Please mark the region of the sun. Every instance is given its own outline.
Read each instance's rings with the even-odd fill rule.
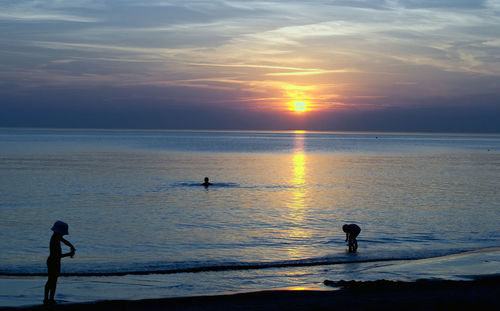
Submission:
[[[303,112],[307,111],[307,104],[303,101],[297,101],[292,104],[293,108],[294,111],[299,112]]]

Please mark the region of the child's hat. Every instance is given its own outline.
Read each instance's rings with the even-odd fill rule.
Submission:
[[[68,228],[68,224],[62,221],[56,221],[52,227],[51,230],[62,235],[69,235]]]

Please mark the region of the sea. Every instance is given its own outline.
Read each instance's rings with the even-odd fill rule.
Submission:
[[[204,295],[238,291],[307,286],[320,283],[325,279],[335,280],[346,279],[366,280],[392,277],[371,272],[371,268],[386,265],[393,261],[422,259],[499,246],[500,194],[500,135],[284,131],[280,132],[252,131],[91,130],[77,129],[18,129],[0,128],[0,279],[38,281],[32,291],[42,294],[52,225],[57,219],[68,222],[70,234],[66,238],[77,248],[74,258],[63,258],[57,296],[64,301],[113,298],[141,298]],[[347,223],[361,226],[357,253],[348,253],[342,226]],[[200,185],[207,176],[212,184],[209,188]],[[64,292],[69,283],[74,289]]]

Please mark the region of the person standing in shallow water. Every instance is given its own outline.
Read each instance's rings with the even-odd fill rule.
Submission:
[[[50,240],[50,254],[47,260],[48,275],[48,279],[45,286],[44,299],[44,304],[54,304],[55,302],[54,298],[57,284],[57,280],[59,276],[60,272],[60,266],[61,258],[71,256],[72,259],[75,253],[75,249],[73,245],[62,237],[69,234],[68,229],[68,225],[64,222],[60,221],[56,221],[52,227],[53,234]],[[70,252],[63,254],[61,247],[61,242],[67,245],[71,249]]]
[[[349,244],[349,252],[356,252],[358,247],[358,246],[356,238],[359,234],[361,230],[361,229],[358,225],[354,224],[344,224],[342,228],[343,230],[346,234],[346,243],[348,240]]]

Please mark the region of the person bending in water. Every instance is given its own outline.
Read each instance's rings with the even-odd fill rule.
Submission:
[[[346,243],[348,240],[349,244],[349,252],[356,252],[358,246],[356,238],[359,234],[361,230],[361,229],[358,225],[354,224],[344,224],[342,228],[343,230],[346,234]]]
[[[213,185],[213,184],[209,182],[209,178],[207,176],[206,178],[205,176],[204,181],[201,185],[205,187],[207,187],[211,185]]]
[[[48,279],[45,286],[44,299],[44,304],[55,304],[54,296],[56,290],[57,280],[60,273],[60,266],[61,258],[71,256],[72,259],[75,253],[75,249],[73,245],[62,237],[69,234],[68,229],[68,225],[64,222],[60,221],[56,221],[51,229],[54,232],[50,240],[50,254],[47,260],[48,275]],[[62,255],[61,242],[67,245],[71,250],[71,251]]]

